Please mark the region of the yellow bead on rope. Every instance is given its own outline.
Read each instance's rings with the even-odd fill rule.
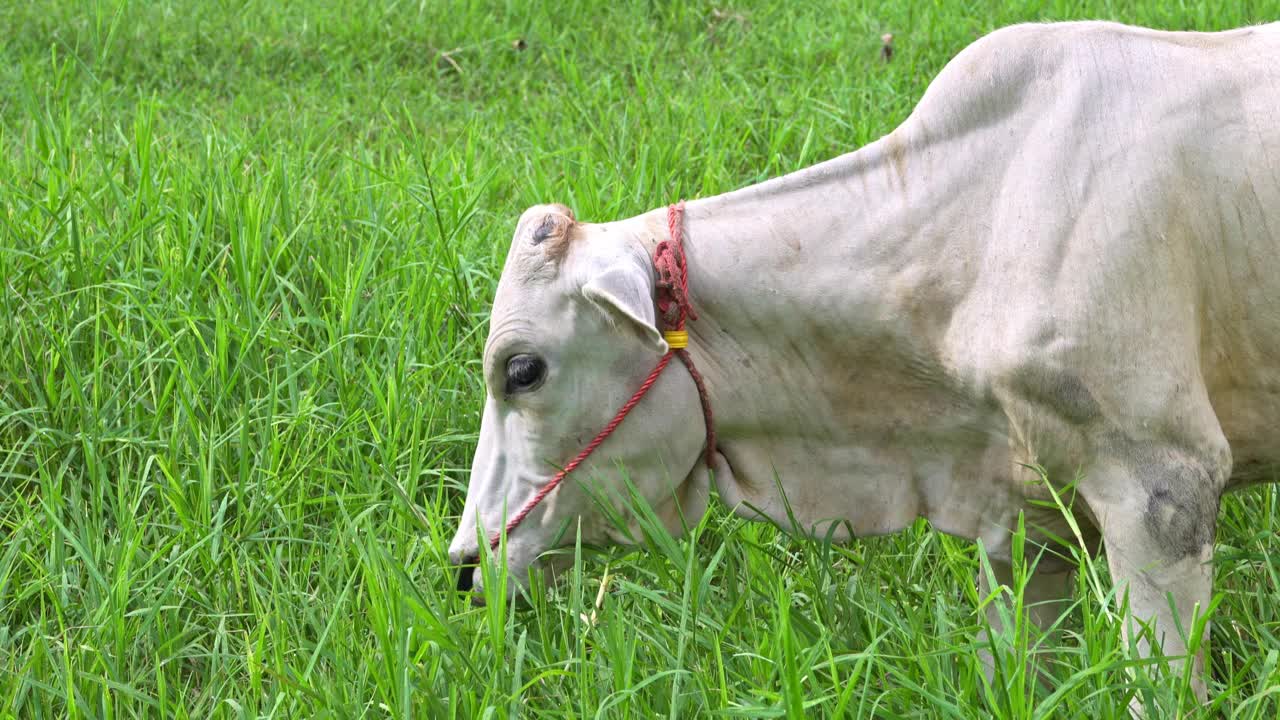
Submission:
[[[663,333],[664,338],[672,350],[687,348],[689,343],[689,339],[688,332],[683,330],[668,330]]]

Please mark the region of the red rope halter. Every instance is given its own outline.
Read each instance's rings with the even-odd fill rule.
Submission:
[[[654,263],[657,274],[657,303],[662,322],[670,328],[666,334],[670,347],[629,400],[620,408],[611,421],[507,522],[505,532],[509,534],[575,469],[581,465],[618,427],[630,412],[648,392],[674,356],[678,356],[686,367],[697,388],[705,422],[706,434],[705,462],[710,469],[715,449],[715,437],[712,412],[704,382],[685,347],[687,340],[685,329],[686,320],[696,320],[697,316],[688,298],[688,282],[687,265],[682,240],[684,201],[668,207],[668,224],[670,239],[659,242],[654,253]],[[494,532],[490,538],[491,548],[497,548],[502,532]]]

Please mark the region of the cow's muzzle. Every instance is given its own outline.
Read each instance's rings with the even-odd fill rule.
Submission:
[[[479,555],[470,555],[462,558],[457,565],[457,573],[458,571],[456,586],[457,591],[461,593],[470,593],[473,591],[475,574],[478,568]]]

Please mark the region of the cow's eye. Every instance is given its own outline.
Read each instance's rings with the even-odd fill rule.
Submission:
[[[517,354],[508,359],[506,366],[506,393],[510,394],[530,391],[542,383],[546,373],[546,364],[539,356],[528,354]]]

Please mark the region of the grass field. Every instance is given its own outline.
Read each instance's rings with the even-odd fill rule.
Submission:
[[[1016,21],[1093,17],[1182,29],[1219,29],[1280,17],[1280,2],[894,2],[507,2],[36,2],[0,4],[0,684],[0,716],[18,718],[242,717],[555,718],[754,717],[1124,718],[1133,693],[1157,716],[1274,718],[1280,715],[1280,499],[1272,487],[1230,497],[1220,517],[1210,709],[1195,709],[1180,678],[1134,664],[1120,639],[1103,562],[1080,576],[1076,606],[1052,652],[1025,630],[1006,643],[996,684],[984,683],[974,638],[982,614],[971,581],[981,562],[974,546],[917,526],[904,533],[831,549],[713,511],[687,541],[655,540],[649,552],[586,558],[563,587],[535,590],[531,611],[499,601],[475,608],[457,595],[444,553],[461,505],[483,390],[478,364],[492,290],[518,214],[534,202],[563,201],[591,221],[629,216],[678,198],[720,193],[857,148],[901,122],[945,60],[985,31]],[[1024,657],[1053,673],[1047,688],[1022,671]],[[896,34],[894,61],[878,61],[883,32]],[[586,622],[605,572],[613,579],[592,623]]]

